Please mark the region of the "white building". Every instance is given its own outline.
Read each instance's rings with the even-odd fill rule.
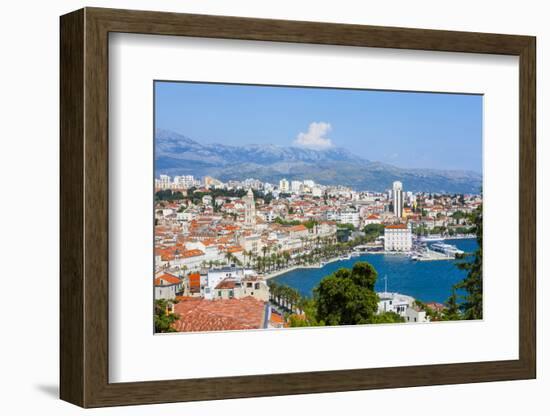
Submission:
[[[315,182],[312,180],[304,180],[304,185],[310,188],[313,188],[315,186]]]
[[[161,175],[160,174],[159,179],[155,180],[155,187],[163,190],[170,189],[171,187],[171,180],[170,176],[166,175]]]
[[[253,227],[256,222],[256,211],[254,197],[252,190],[253,189],[249,189],[247,195],[243,199],[245,206],[245,227]]]
[[[339,223],[344,224],[351,224],[356,228],[358,228],[360,224],[360,217],[359,212],[356,211],[351,209],[347,209],[349,210],[345,210],[341,211],[338,220]]]
[[[182,281],[178,277],[168,273],[161,273],[154,279],[154,293],[155,299],[176,299],[176,294],[182,290]]]
[[[303,185],[301,181],[298,181],[295,180],[291,181],[291,191],[295,193],[299,193],[301,191],[302,185]]]
[[[425,312],[415,305],[415,299],[412,297],[398,293],[386,292],[378,293],[380,300],[378,304],[378,313],[393,312],[404,318],[406,323],[422,323],[430,321]]]
[[[422,310],[416,306],[413,305],[406,309],[405,316],[404,316],[407,323],[419,323],[430,322],[430,320],[425,311]]]
[[[392,193],[393,199],[393,212],[396,217],[401,218],[403,214],[403,201],[404,203],[403,194],[403,187],[401,181],[395,181],[393,184],[393,189]]]
[[[186,175],[184,176],[175,176],[174,179],[174,184],[175,184],[177,188],[190,188],[194,186],[195,182],[194,176],[192,175]]]
[[[240,268],[234,267],[223,267],[225,268],[213,269],[209,270],[206,280],[206,284],[204,290],[204,294],[206,299],[211,299],[215,297],[214,290],[218,285],[221,282],[226,279],[231,280],[240,281],[246,277],[255,275],[255,271],[251,269]]]
[[[380,300],[378,304],[378,313],[393,312],[405,317],[406,312],[407,308],[408,308],[414,304],[414,298],[410,296],[404,295],[399,293],[389,292],[380,292],[378,294]]]
[[[284,193],[288,193],[290,189],[290,186],[288,180],[285,178],[284,178],[279,181],[279,188],[280,192]]]
[[[402,224],[395,225],[390,225],[385,227],[384,234],[384,247],[385,251],[408,252],[412,249],[412,233],[411,228],[406,225]]]
[[[364,223],[365,225],[376,224],[381,224],[382,221],[381,220],[380,216],[376,214],[371,214],[365,217],[364,219]]]
[[[323,193],[323,189],[322,188],[318,186],[315,186],[311,188],[311,192],[313,197],[322,197]]]

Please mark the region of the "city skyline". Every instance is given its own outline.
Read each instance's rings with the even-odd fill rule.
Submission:
[[[377,324],[425,324],[438,321],[483,319],[481,229],[482,217],[482,96],[449,94],[194,83],[155,82],[154,187],[154,333],[224,331]]]
[[[215,143],[238,146],[249,144],[292,146],[317,150],[344,148],[365,159],[407,168],[482,171],[482,96],[476,95],[312,88],[169,82],[155,82],[155,128],[175,131],[200,143]]]

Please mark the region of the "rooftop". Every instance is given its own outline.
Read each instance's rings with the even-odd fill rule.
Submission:
[[[210,331],[229,330],[256,329],[263,328],[265,306],[264,302],[257,300],[252,297],[247,297],[240,299],[230,299],[208,300],[200,298],[186,299],[181,301],[174,306],[176,314],[180,316],[179,320],[175,322],[174,327],[177,331],[182,332]]]
[[[407,226],[404,224],[395,224],[393,225],[388,225],[384,228],[387,229],[407,229]]]
[[[155,286],[167,286],[175,284],[179,284],[181,281],[179,278],[171,274],[167,273],[163,273],[163,274],[157,277],[156,277],[154,282]]]

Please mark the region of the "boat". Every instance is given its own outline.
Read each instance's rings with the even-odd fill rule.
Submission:
[[[450,257],[454,257],[458,254],[459,255],[464,254],[464,252],[453,245],[444,243],[433,243],[430,248],[434,251],[444,254]]]

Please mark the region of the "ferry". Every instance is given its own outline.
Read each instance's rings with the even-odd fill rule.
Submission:
[[[464,254],[464,252],[453,245],[442,243],[434,243],[436,244],[432,244],[430,248],[435,251],[446,255],[450,257],[455,257],[457,254],[460,255]]]

